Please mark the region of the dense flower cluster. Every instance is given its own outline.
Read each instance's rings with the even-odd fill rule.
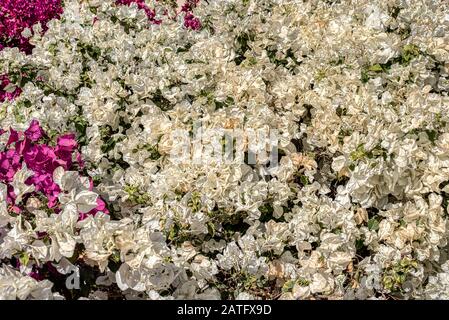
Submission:
[[[12,129],[8,136],[4,131],[0,131],[0,136],[8,137],[4,150],[0,152],[0,182],[6,192],[6,204],[11,206],[10,210],[16,213],[20,213],[24,210],[19,204],[34,200],[33,196],[36,192],[44,197],[47,209],[52,209],[59,213],[57,206],[63,191],[55,179],[58,175],[74,167],[72,159],[75,153],[77,145],[74,134],[68,134],[57,137],[55,147],[40,141],[49,139],[37,121],[33,120],[24,132],[18,132]],[[84,209],[80,211],[81,217],[87,214],[94,214],[99,211],[107,212],[104,201],[88,192],[82,195],[95,198],[93,203],[88,206],[89,210]],[[87,180],[86,190],[92,191],[92,183]],[[83,165],[79,152],[76,156],[77,163]]]
[[[1,96],[0,113],[0,285],[0,299],[412,299],[448,299],[449,285],[449,9],[446,1],[392,0],[291,1],[283,0],[169,1],[65,0],[58,19],[46,21],[47,31],[31,33],[27,40],[34,49],[23,52],[17,43],[0,51]],[[225,130],[227,136],[217,142],[242,140],[241,132],[260,130],[276,132],[279,164],[273,165],[269,157],[252,157],[269,143],[264,139],[258,146],[243,142],[244,160],[219,161],[205,151],[201,162],[179,162],[172,156],[181,145],[178,134],[185,131],[195,148],[204,151],[216,146],[212,135],[196,133]],[[81,277],[79,289],[65,285],[74,271]]]
[[[160,24],[162,20],[159,20],[155,19],[155,12],[149,8],[147,4],[146,5],[145,0],[117,0],[116,3],[118,5],[129,5],[133,3],[137,4],[137,7],[142,10],[144,10],[150,22],[156,24]]]
[[[5,0],[0,3],[0,51],[6,47],[16,47],[25,52],[30,53],[33,47],[29,42],[29,38],[36,32],[41,32],[46,30],[46,23],[50,20],[59,16],[62,12],[61,0]],[[8,76],[4,74],[0,76],[0,103],[6,99],[11,100],[21,92],[20,88],[8,87],[10,82]]]
[[[0,4],[0,50],[6,47],[10,47],[15,46],[26,52],[30,53],[32,48],[28,40],[34,32],[45,31],[47,22],[61,14],[63,10],[61,4],[61,0],[3,0]]]

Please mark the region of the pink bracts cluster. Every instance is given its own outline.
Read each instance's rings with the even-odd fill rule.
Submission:
[[[31,53],[32,46],[29,42],[28,38],[22,35],[23,31],[28,27],[32,33],[32,26],[40,21],[43,31],[46,31],[47,27],[46,26],[47,22],[54,18],[58,18],[63,11],[61,0],[0,0],[0,50],[6,47],[17,47],[21,50],[27,53]]]
[[[181,12],[185,12],[184,19],[184,25],[185,27],[193,30],[197,30],[201,29],[201,23],[199,19],[192,14],[192,10],[198,5],[199,1],[200,0],[187,0],[181,8]]]
[[[53,172],[57,167],[61,167],[65,170],[71,170],[74,166],[73,157],[77,163],[80,158],[74,134],[66,134],[58,137],[54,146],[49,145],[50,142],[46,134],[37,121],[33,120],[30,124],[28,129],[23,132],[17,131],[10,129],[8,139],[4,147],[4,150],[0,151],[0,182],[7,184],[7,202],[11,210],[16,213],[22,212],[23,208],[20,204],[16,204],[16,195],[11,184],[14,180],[15,175],[22,167],[24,163],[34,174],[24,181],[28,185],[33,185],[35,190],[31,193],[24,195],[22,199],[22,203],[26,203],[27,197],[37,194],[44,195],[47,200],[46,203],[47,207],[54,210],[55,212],[59,212],[58,196],[61,191],[60,187],[53,181]],[[97,207],[86,214],[94,214],[99,211],[108,213],[104,200],[97,198]],[[9,131],[0,130],[0,136],[5,134]],[[80,219],[84,219],[85,215],[80,213]],[[91,189],[94,187],[91,182]]]

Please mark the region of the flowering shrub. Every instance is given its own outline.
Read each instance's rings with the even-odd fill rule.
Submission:
[[[45,13],[23,1],[13,0],[1,4],[0,112],[0,299],[449,299],[448,235],[449,167],[449,11],[444,1],[292,1],[288,0],[166,1],[83,0],[49,1]],[[5,9],[25,13],[4,15]],[[3,27],[6,23],[17,24],[17,29]]]

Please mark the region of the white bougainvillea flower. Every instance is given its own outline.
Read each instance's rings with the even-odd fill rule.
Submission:
[[[33,171],[27,169],[25,165],[20,169],[20,170],[15,173],[13,182],[10,184],[13,186],[16,197],[15,201],[17,204],[21,202],[23,195],[29,193],[33,192],[35,188],[34,185],[29,185],[25,184],[25,181],[30,177],[34,175]]]
[[[97,207],[98,194],[89,190],[89,181],[86,177],[81,178],[77,172],[64,171],[63,167],[57,167],[53,174],[54,180],[65,192],[59,194],[59,201],[64,207],[63,211],[75,211],[83,213],[86,213]]]

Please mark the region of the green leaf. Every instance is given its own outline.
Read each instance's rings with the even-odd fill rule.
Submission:
[[[378,72],[382,72],[383,70],[382,66],[380,64],[376,64],[374,65],[373,65],[369,67],[369,71]]]
[[[215,226],[210,220],[207,224],[208,232],[208,234],[212,237],[216,236],[215,235]]]
[[[285,293],[291,292],[294,286],[296,281],[294,280],[290,280],[286,282],[285,283],[282,288],[282,292]]]
[[[355,243],[356,250],[361,250],[364,246],[364,239],[357,239]]]
[[[426,133],[430,141],[433,143],[437,140],[438,136],[438,132],[435,130],[426,130]]]
[[[301,175],[300,178],[300,180],[304,187],[305,186],[309,184],[309,180],[307,176],[303,175]]]
[[[366,83],[368,82],[370,78],[366,70],[362,70],[361,73],[361,79],[362,83]]]
[[[19,257],[19,260],[22,265],[26,266],[28,264],[29,260],[29,258],[30,258],[28,253],[26,252],[22,252]]]
[[[374,231],[378,230],[379,228],[379,223],[377,219],[373,218],[368,221],[368,229]]]

